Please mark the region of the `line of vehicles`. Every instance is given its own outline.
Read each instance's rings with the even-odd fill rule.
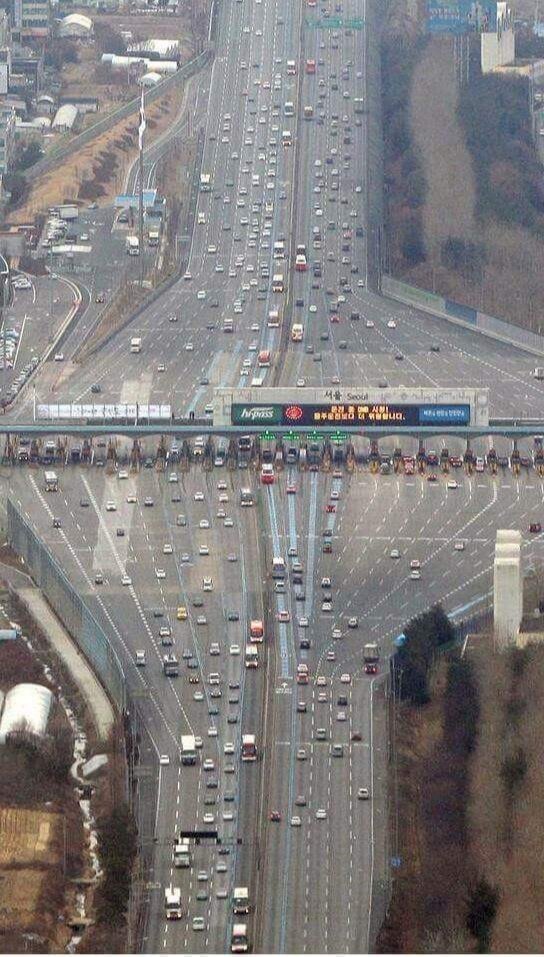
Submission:
[[[245,886],[238,886],[233,889],[232,900],[232,912],[235,919],[232,927],[230,949],[231,953],[246,953],[250,951],[250,940],[248,931],[247,918],[251,910],[249,888]],[[181,887],[171,884],[164,890],[164,903],[166,920],[179,920],[186,916],[186,909],[183,903]],[[192,867],[191,845],[189,839],[184,838],[174,845],[174,867]],[[206,926],[204,917],[194,916],[192,920],[192,930],[197,931],[204,931]],[[196,879],[205,877],[205,872],[201,872]]]

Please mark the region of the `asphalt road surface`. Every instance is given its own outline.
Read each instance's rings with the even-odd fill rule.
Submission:
[[[46,495],[41,469],[7,471],[12,496],[110,634],[133,694],[138,696],[157,753],[170,759],[160,767],[159,801],[152,809],[155,846],[144,949],[149,952],[222,952],[230,949],[233,887],[247,884],[253,906],[247,920],[252,950],[277,952],[366,952],[372,945],[372,908],[387,879],[391,851],[387,830],[387,656],[407,620],[439,600],[456,619],[489,607],[496,529],[522,528],[526,565],[541,558],[542,537],[526,533],[530,522],[542,519],[544,482],[533,468],[469,474],[442,475],[372,474],[363,457],[369,442],[358,442],[356,468],[311,472],[289,464],[265,487],[254,469],[203,469],[200,455],[185,472],[171,458],[164,473],[154,468],[127,471],[78,466],[59,467],[60,491]],[[191,123],[204,129],[203,173],[210,173],[211,189],[199,194],[187,274],[86,364],[43,373],[36,381],[64,401],[90,398],[92,385],[101,386],[100,402],[169,402],[178,414],[203,413],[217,386],[249,384],[257,372],[257,351],[269,348],[273,364],[259,373],[270,385],[461,386],[488,387],[493,416],[540,416],[544,410],[543,387],[530,376],[536,361],[529,354],[378,297],[366,285],[365,116],[364,7],[352,0],[332,5],[294,5],[282,0],[237,0],[222,4],[214,68],[200,81]],[[172,845],[178,831],[216,827],[222,840],[194,844],[191,870],[173,868]],[[263,618],[266,637],[256,670],[243,667],[250,622]],[[168,621],[181,667],[178,679],[163,676],[160,628]],[[166,921],[162,895],[169,884],[181,887],[184,915],[180,921]],[[379,643],[383,666],[374,678],[363,674],[362,644],[370,639]],[[180,736],[186,732],[202,738],[196,766],[180,764]],[[241,734],[256,733],[260,760],[241,763]],[[272,557],[284,557],[287,571],[283,590],[272,576]],[[415,453],[415,440],[390,439],[380,448]],[[296,245],[305,243],[309,269],[295,272]],[[356,25],[323,27],[324,9]],[[240,492],[249,486],[256,496],[253,508],[240,507]],[[301,344],[290,340],[292,322],[305,326]],[[277,307],[284,321],[278,328],[268,323],[268,313]],[[142,353],[129,354],[130,337],[142,336]],[[283,272],[284,292],[272,292],[272,276]],[[145,440],[141,457],[156,454],[158,441]],[[308,665],[308,684],[295,681],[299,664]],[[118,457],[131,450],[125,441],[114,440]],[[294,562],[302,564],[301,583],[293,582]],[[483,438],[473,445],[479,455],[490,449]],[[284,258],[274,258],[274,243],[284,243]],[[496,442],[499,454],[511,452],[509,442]],[[136,652],[145,651],[146,666],[136,666]],[[461,442],[450,440],[450,452],[464,452]],[[420,562],[420,578],[411,577],[413,561]],[[193,930],[193,918],[203,917],[203,930]],[[93,288],[100,288],[101,253]],[[233,332],[223,332],[225,319],[233,319]],[[212,672],[220,673],[219,687],[208,680]]]

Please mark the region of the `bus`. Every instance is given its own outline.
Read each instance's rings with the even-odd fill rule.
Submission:
[[[245,667],[254,669],[258,667],[258,650],[256,645],[251,643],[246,645],[245,652]]]
[[[242,737],[241,758],[242,762],[252,762],[257,760],[256,737],[254,734],[243,734]]]
[[[58,477],[54,471],[45,471],[44,475],[45,489],[46,492],[58,492]]]

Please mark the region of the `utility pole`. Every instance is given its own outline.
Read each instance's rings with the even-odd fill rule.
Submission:
[[[145,104],[144,100],[145,94],[143,86],[141,93],[140,120],[138,131],[139,157],[139,257],[140,265],[139,276],[140,286],[143,287],[144,273],[144,233],[143,229],[144,223],[143,193],[144,185],[144,164],[143,160],[144,154],[144,134],[146,129],[145,110]]]

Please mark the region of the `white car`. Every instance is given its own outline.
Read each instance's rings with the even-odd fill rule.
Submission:
[[[464,541],[460,540],[461,541],[456,541],[454,545],[454,550],[457,551],[464,551],[466,546]]]
[[[214,814],[210,812],[206,812],[203,816],[203,823],[206,824],[210,825],[214,823],[215,822],[215,818]]]
[[[213,656],[217,656],[220,655],[220,647],[219,643],[215,642],[212,642],[210,646],[209,653],[209,654]]]
[[[352,683],[351,682],[351,678],[350,674],[346,673],[343,673],[340,678],[340,682],[346,684]]]
[[[206,928],[205,919],[200,916],[196,916],[192,918],[192,927],[193,931],[204,931]]]
[[[396,327],[396,322],[394,319],[390,319],[387,323],[387,327],[391,329],[395,329]]]
[[[132,585],[132,581],[131,577],[127,575],[123,575],[121,581],[122,585],[125,586],[130,586]]]
[[[399,549],[395,548],[390,551],[390,558],[393,559],[400,559],[401,555]]]
[[[160,754],[159,759],[159,764],[162,766],[168,766],[170,763],[170,759],[169,755],[165,754]]]
[[[421,565],[420,561],[417,559],[412,559],[410,562],[410,568],[413,569],[420,569]]]
[[[316,685],[319,687],[323,687],[327,685],[327,678],[324,676],[318,676],[316,681]]]
[[[163,554],[169,555],[173,554],[173,548],[171,544],[166,542],[163,546]]]
[[[228,755],[231,755],[235,753],[235,747],[233,742],[226,742],[224,746],[224,753]]]
[[[204,290],[198,290],[197,295],[197,299],[200,300],[204,300],[206,297],[206,291]]]
[[[420,580],[421,576],[421,572],[417,569],[413,569],[410,573],[410,579],[413,580]]]
[[[218,732],[216,726],[210,726],[207,733],[209,738],[210,737],[217,737]]]
[[[203,762],[203,770],[206,771],[214,771],[215,769],[215,765],[213,759],[209,758],[206,758]]]
[[[300,827],[302,822],[300,816],[296,815],[293,815],[290,820],[290,822],[291,826],[296,827]]]
[[[317,820],[325,820],[327,817],[327,811],[324,809],[317,809],[316,812],[315,816]]]
[[[209,592],[213,590],[213,580],[209,577],[204,577],[203,580],[202,584],[203,590]]]
[[[200,545],[199,548],[199,555],[204,556],[208,556],[209,554],[209,547],[206,545]]]
[[[108,501],[106,504],[106,511],[111,512],[116,511],[117,509],[116,503],[112,501]]]
[[[240,645],[236,644],[231,644],[229,650],[230,655],[231,655],[235,656],[240,654]]]
[[[201,492],[195,492],[194,495],[194,501],[204,501],[204,494]]]
[[[224,527],[233,527],[234,525],[233,519],[231,518],[225,518],[224,521]]]
[[[459,488],[459,483],[455,480],[452,479],[447,481],[447,489],[453,490]]]
[[[187,342],[185,346],[185,350],[188,351],[194,351],[194,346],[192,342]]]
[[[204,695],[202,691],[195,691],[193,694],[193,700],[197,701],[201,701],[204,700]]]
[[[165,579],[166,575],[165,570],[161,568],[157,568],[156,571],[156,575],[157,579]]]
[[[340,722],[344,722],[347,720],[345,711],[339,711],[336,716],[336,720]]]
[[[374,328],[375,325],[373,320],[367,319],[365,325],[367,329]]]

